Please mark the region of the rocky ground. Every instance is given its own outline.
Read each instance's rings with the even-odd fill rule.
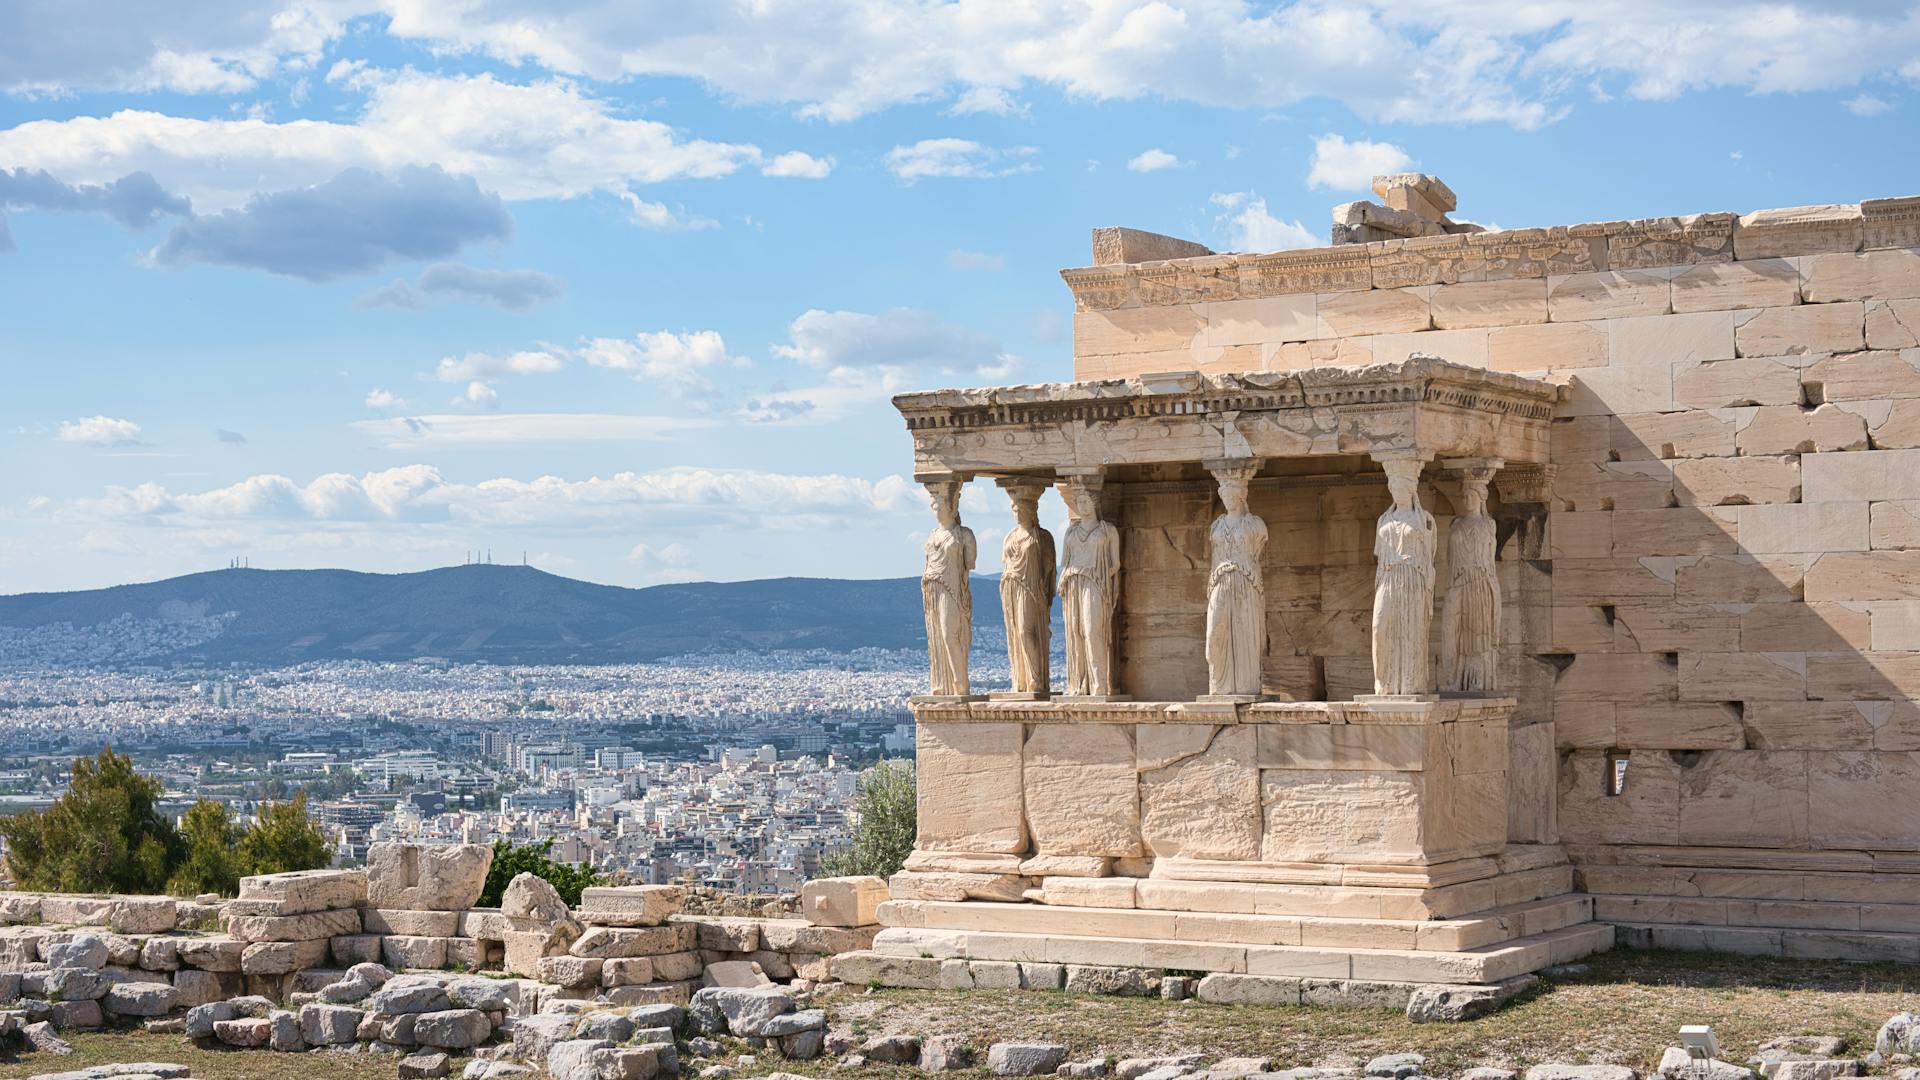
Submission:
[[[726,1037],[683,1047],[680,1065],[684,1074],[741,1078],[780,1072],[820,1076],[904,1077],[936,1064],[988,1072],[995,1043],[1054,1044],[1082,1073],[1153,1080],[1221,1071],[1273,1071],[1311,1066],[1391,1073],[1374,1059],[1405,1052],[1423,1055],[1413,1074],[1464,1079],[1476,1067],[1525,1071],[1546,1064],[1624,1066],[1622,1070],[1568,1080],[1632,1080],[1625,1070],[1651,1077],[1682,1024],[1710,1024],[1728,1062],[1745,1067],[1766,1043],[1792,1036],[1826,1036],[1845,1045],[1824,1055],[1838,1059],[1775,1073],[1775,1080],[1826,1080],[1859,1072],[1895,1076],[1915,1067],[1913,1061],[1872,1057],[1876,1034],[1892,1015],[1920,1009],[1920,967],[1620,951],[1595,958],[1586,972],[1556,977],[1494,1016],[1464,1024],[1412,1024],[1398,1012],[1218,1005],[1034,991],[874,991],[848,987],[815,1000],[828,1016],[827,1054],[814,1061],[787,1061],[771,1050]],[[74,1035],[72,1055],[0,1054],[0,1078],[26,1077],[112,1062],[157,1061],[186,1065],[193,1077],[220,1080],[260,1077],[287,1066],[287,1059],[256,1052],[197,1048],[185,1038],[135,1030]],[[396,1056],[318,1052],[297,1059],[301,1080],[395,1076]],[[1183,1056],[1201,1056],[1167,1063],[1154,1078],[1138,1059]],[[466,1062],[455,1057],[451,1074],[459,1076]]]

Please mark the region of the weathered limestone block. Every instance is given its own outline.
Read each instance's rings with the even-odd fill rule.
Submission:
[[[176,949],[182,962],[196,969],[212,972],[240,972],[242,968],[242,959],[249,943],[223,938],[194,938],[182,940]]]
[[[312,1046],[328,1046],[349,1044],[356,1041],[358,1027],[367,1014],[349,1007],[316,1003],[301,1005],[298,1015],[303,1041]]]
[[[501,914],[511,918],[529,918],[553,923],[568,918],[570,913],[566,903],[552,884],[534,874],[524,872],[515,876],[508,884],[502,895]]]
[[[577,957],[618,958],[646,956],[682,951],[696,947],[697,936],[693,926],[685,923],[647,928],[622,928],[599,926],[589,927],[569,949],[570,954]]]
[[[477,1046],[491,1034],[492,1027],[485,1013],[475,1009],[453,1009],[419,1014],[415,1017],[414,1036],[417,1044],[445,1049],[464,1050]]]
[[[1871,300],[1865,304],[1865,334],[1867,348],[1877,350],[1897,350],[1920,346],[1920,299]]]
[[[178,903],[174,899],[167,897],[116,897],[108,909],[106,924],[114,932],[124,934],[152,934],[170,931],[175,929]]]
[[[1674,368],[1674,399],[1680,406],[1704,409],[1726,409],[1750,406],[1794,406],[1803,402],[1801,362],[1774,356],[1750,356],[1737,359],[1725,359],[1696,364],[1677,364]]]
[[[1025,851],[1028,843],[1022,786],[1022,724],[1013,723],[920,723],[917,742],[918,848],[930,850],[1019,853]]]
[[[245,944],[240,961],[240,972],[249,975],[281,975],[320,965],[328,957],[329,941],[322,940],[279,942],[256,942]]]
[[[1527,372],[1603,367],[1609,363],[1609,343],[1604,331],[1590,323],[1544,323],[1492,329],[1487,339],[1488,366],[1494,371]]]
[[[163,983],[127,982],[113,985],[102,1000],[105,1011],[118,1016],[150,1018],[164,1016],[174,1008],[178,1001],[178,993],[172,985]]]
[[[1740,454],[1749,456],[1814,452],[1864,450],[1868,445],[1866,419],[1860,414],[1832,404],[1823,404],[1811,409],[1795,405],[1757,408],[1740,426],[1736,436],[1736,445]]]
[[[1740,216],[1734,234],[1734,248],[1737,258],[1742,261],[1773,257],[1807,255],[1825,252],[1849,252],[1858,250],[1863,240],[1862,217],[1859,205],[1835,204],[1761,210]]]
[[[1843,752],[1805,754],[1805,778],[1809,810],[1808,833],[1813,843],[1821,847],[1911,851],[1920,850],[1920,837],[1913,828],[1910,792],[1920,789],[1920,760],[1912,753]]]
[[[455,939],[438,936],[413,936],[395,935],[382,938],[382,948],[383,964],[394,969],[438,969],[446,966],[448,942]]]
[[[1683,459],[1674,464],[1674,496],[1681,506],[1705,507],[1794,502],[1801,500],[1803,459],[1789,456],[1757,457]]]
[[[1317,296],[1316,311],[1319,322],[1316,338],[1327,338],[1426,331],[1431,328],[1429,288],[1387,289],[1327,293]]]
[[[1593,843],[1674,845],[1679,839],[1680,768],[1665,751],[1636,751],[1629,754],[1623,783],[1618,795],[1607,795],[1608,754],[1583,751],[1562,755],[1558,815],[1562,836]]]
[[[1101,227],[1092,230],[1092,262],[1097,266],[1192,258],[1214,254],[1211,250],[1194,242],[1143,230],[1121,227]]]
[[[951,901],[982,900],[1019,903],[1034,883],[1033,878],[1015,874],[987,873],[906,871],[895,875],[888,881],[891,898],[902,899]]]
[[[1614,270],[1661,268],[1702,263],[1731,261],[1734,257],[1733,234],[1737,216],[1729,213],[1704,213],[1692,215],[1575,225],[1568,230],[1573,236],[1596,236],[1605,238],[1607,265]]]
[[[1734,358],[1736,354],[1735,315],[1731,312],[1697,312],[1691,313],[1624,318],[1604,321],[1611,345],[1610,357],[1613,366],[1624,368],[1651,367],[1658,371],[1671,364],[1703,363]]]
[[[1544,323],[1548,321],[1547,281],[1540,279],[1509,279],[1440,285],[1433,289],[1430,302],[1433,325],[1439,330],[1506,326],[1529,323]]]
[[[41,898],[40,907],[41,918],[45,924],[55,926],[105,926],[113,902],[110,898],[60,895],[46,895]]]
[[[876,876],[852,876],[815,879],[804,883],[801,892],[801,912],[814,925],[848,927],[866,926],[876,922],[875,911],[889,896],[885,880]],[[753,946],[749,945],[740,951],[752,951]],[[1131,758],[1129,753],[1128,769],[1131,773]],[[704,945],[705,927],[701,931]]]
[[[1037,725],[1026,743],[1022,767],[1027,821],[1039,853],[1126,857],[1141,855],[1139,778],[1131,729],[1122,725],[1060,725]]]
[[[630,927],[646,927],[659,925],[681,910],[685,900],[685,890],[678,886],[656,885],[610,887],[590,887],[583,890],[580,904],[575,914],[578,921],[592,925]]]
[[[1695,765],[1679,770],[1679,843],[1713,846],[1746,846],[1758,843],[1804,847],[1808,837],[1808,754],[1796,751],[1718,751],[1705,754]]]
[[[601,979],[604,961],[599,958],[571,956],[552,956],[543,958],[539,962],[539,979],[543,982],[565,987],[577,987],[597,984]]]
[[[377,962],[381,956],[381,936],[364,934],[335,937],[329,941],[330,952],[335,964],[344,967],[350,967],[357,964]]]
[[[274,905],[272,909],[253,910],[241,906],[238,910],[251,914],[291,915],[334,909],[341,909],[363,905],[367,899],[367,873],[359,870],[312,870],[243,877],[240,883],[240,901]]]
[[[374,908],[457,911],[473,907],[480,896],[493,855],[489,845],[469,844],[430,846],[401,843],[381,843],[370,846],[368,857],[368,900]]]
[[[1247,861],[1259,857],[1262,818],[1254,731],[1236,725],[1210,730],[1206,725],[1138,725],[1137,730],[1141,793],[1141,825],[1146,847],[1154,856]]]
[[[1855,301],[1829,304],[1812,304],[1738,312],[1735,317],[1737,353],[1743,357],[1771,357],[1856,351],[1864,347],[1864,312],[1862,303]]]
[[[1269,862],[1396,862],[1417,858],[1423,854],[1420,808],[1424,791],[1421,775],[1413,772],[1297,769],[1262,769],[1260,776],[1266,826],[1260,857]]]
[[[1920,252],[1896,249],[1863,252],[1820,255],[1803,260],[1802,271],[1807,303],[1828,303],[1840,301],[1920,298]]]
[[[1548,279],[1550,316],[1555,323],[1668,314],[1671,310],[1672,288],[1666,271],[1630,270],[1613,270],[1573,274]]]
[[[359,933],[361,929],[361,912],[357,909],[319,911],[290,916],[252,915],[231,916],[226,921],[227,934],[237,940],[253,942],[309,941]]]
[[[452,911],[366,908],[363,916],[366,932],[372,934],[423,937],[450,937],[455,935],[460,921],[460,913]]]
[[[1698,265],[1676,274],[1673,279],[1673,308],[1677,312],[1788,307],[1800,303],[1800,283],[1798,269],[1787,258]]]
[[[1741,549],[1752,554],[1795,552],[1819,553],[1845,551],[1866,551],[1869,547],[1869,504],[1865,502],[1812,502],[1808,503],[1784,503],[1744,507],[1739,510],[1739,538]]]
[[[1920,397],[1920,350],[1907,349],[1900,351],[1863,351],[1818,359],[1808,365],[1802,375],[1806,396],[1809,401],[1861,402]]]

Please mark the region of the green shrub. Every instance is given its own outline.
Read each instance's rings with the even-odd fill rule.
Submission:
[[[504,888],[520,873],[531,873],[552,885],[570,907],[578,905],[583,889],[600,883],[600,878],[589,866],[574,867],[549,859],[553,840],[547,839],[535,843],[515,845],[505,840],[495,840],[493,847],[493,860],[481,896],[476,905],[482,907],[496,907],[500,905]]]
[[[823,876],[875,875],[885,878],[899,871],[912,850],[917,832],[917,798],[913,763],[906,761],[883,761],[863,771],[857,785],[854,812],[856,819],[851,849],[823,859],[821,869]]]
[[[106,747],[95,758],[75,760],[69,790],[44,811],[24,813],[0,820],[0,833],[9,847],[8,866],[21,889],[65,892],[159,893],[166,885],[173,868],[180,861],[184,847],[181,836],[156,808],[163,784],[134,770],[131,759]]]

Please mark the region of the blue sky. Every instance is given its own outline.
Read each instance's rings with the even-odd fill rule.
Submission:
[[[403,0],[27,3],[0,9],[0,592],[93,587],[226,565],[409,570],[460,562],[470,550],[618,585],[800,574],[856,577],[915,574],[928,513],[908,479],[909,445],[887,395],[905,389],[1069,378],[1071,300],[1056,271],[1087,262],[1090,227],[1125,223],[1240,251],[1324,244],[1330,206],[1362,196],[1372,172],[1411,167],[1441,175],[1461,195],[1459,217],[1504,227],[1831,202],[1920,192],[1920,10],[1906,4],[1589,2],[1258,5],[1225,0],[1083,0],[1077,3],[437,3]],[[981,482],[965,504],[990,571],[1007,518],[1000,493]]]

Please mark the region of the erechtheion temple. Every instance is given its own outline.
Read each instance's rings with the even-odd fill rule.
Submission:
[[[1448,220],[1456,197],[1433,176],[1378,177],[1381,201],[1338,207],[1331,248],[1221,255],[1186,241],[1119,228],[1094,232],[1093,266],[1062,272],[1075,302],[1074,382],[907,394],[896,399],[936,511],[925,550],[931,690],[915,700],[921,804],[917,849],[880,911],[877,959],[1088,964],[1216,973],[1214,997],[1379,1002],[1423,984],[1493,985],[1618,944],[1797,956],[1920,959],[1920,597],[1920,198],[1490,232]],[[1014,686],[978,691],[967,675],[975,540],[958,515],[962,484],[1002,487],[1020,520],[1006,539],[1002,590]],[[1038,526],[1032,506],[1051,485],[1072,511],[1059,542]],[[1051,603],[1063,604],[1065,671],[1049,672]]]

